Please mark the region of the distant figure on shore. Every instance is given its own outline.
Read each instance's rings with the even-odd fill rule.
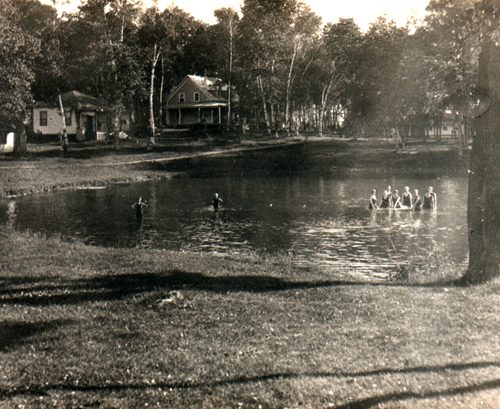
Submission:
[[[392,196],[392,207],[395,208],[401,208],[401,201],[400,203],[401,198],[400,197],[397,189],[396,188]]]
[[[422,203],[421,199],[419,195],[419,192],[416,188],[414,191],[415,200],[413,205],[413,209],[416,211],[420,211],[422,208]]]
[[[223,201],[221,197],[220,197],[218,193],[215,193],[212,201],[213,205],[213,209],[217,211],[219,208],[219,204],[224,202]]]
[[[62,135],[60,135],[60,141],[62,150],[64,154],[65,155],[69,153],[69,141],[67,131],[68,130],[64,129]]]
[[[138,219],[142,219],[144,211],[144,208],[147,207],[147,203],[141,199],[143,198],[141,197],[139,197],[138,201],[133,204],[132,207],[134,210],[135,217]]]
[[[382,197],[381,202],[379,207],[382,208],[391,208],[392,206],[392,197],[393,195],[391,190],[391,186],[387,186],[382,195]]]
[[[378,209],[379,206],[378,206],[377,202],[376,189],[373,189],[369,201],[369,206],[368,206],[370,210]]]
[[[411,194],[409,186],[405,186],[403,195],[402,196],[402,205],[405,207],[412,208],[412,194]]]
[[[435,209],[437,205],[437,198],[432,186],[429,186],[427,191],[423,199],[423,209],[427,209],[427,210],[431,209]]]

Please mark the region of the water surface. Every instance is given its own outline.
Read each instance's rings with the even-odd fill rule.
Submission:
[[[322,149],[311,151],[270,152],[197,160],[179,165],[189,172],[188,177],[166,181],[114,186],[99,190],[63,191],[45,195],[0,201],[0,223],[4,229],[30,230],[48,235],[59,234],[67,240],[102,246],[150,248],[225,253],[240,253],[291,254],[297,265],[317,264],[327,274],[383,279],[394,273],[400,264],[409,264],[432,268],[445,256],[458,264],[466,262],[467,245],[466,228],[466,178],[440,175],[423,176],[406,176],[383,174],[366,177],[336,171],[335,165]],[[429,185],[433,185],[439,199],[438,212],[372,211],[367,210],[368,197],[373,186],[381,192],[387,183],[401,191],[405,185],[423,190]],[[131,205],[139,196],[145,198],[149,205],[141,223],[134,218]],[[210,207],[210,199],[216,190],[224,200],[221,211],[215,213]]]

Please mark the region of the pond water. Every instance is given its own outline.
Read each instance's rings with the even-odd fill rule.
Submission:
[[[422,176],[379,174],[360,176],[355,172],[339,173],[329,155],[325,153],[326,147],[293,148],[283,151],[260,152],[179,163],[174,170],[188,170],[188,176],[168,181],[113,186],[100,190],[61,191],[51,194],[0,201],[0,224],[3,229],[30,230],[48,235],[60,234],[64,239],[102,246],[130,247],[225,253],[291,254],[297,265],[316,264],[327,274],[341,274],[351,277],[368,276],[372,279],[383,279],[394,273],[399,265],[408,263],[432,267],[441,256],[465,264],[467,255],[466,212],[467,182],[465,178],[439,175]],[[431,184],[438,194],[439,208],[437,212],[380,211],[372,212],[367,209],[368,196],[374,186],[380,193],[388,183],[401,191],[405,185],[423,190]],[[136,221],[130,205],[141,195],[149,203],[142,222]],[[216,190],[224,200],[221,210],[215,213],[210,207],[211,197]]]

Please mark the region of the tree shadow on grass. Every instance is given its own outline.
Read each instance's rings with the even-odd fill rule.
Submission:
[[[39,336],[42,332],[46,332],[54,329],[62,325],[68,324],[71,321],[63,320],[51,320],[53,321],[33,322],[11,321],[0,321],[0,353],[19,346],[27,342],[32,336]]]
[[[500,379],[494,379],[496,380],[487,381],[482,383],[441,390],[435,390],[424,392],[415,392],[409,391],[389,393],[389,394],[375,396],[354,401],[338,406],[336,406],[336,409],[364,409],[393,401],[400,401],[412,399],[429,399],[443,397],[448,397],[452,396],[478,392],[500,388]]]
[[[426,287],[445,287],[454,284],[449,282],[431,284],[413,284],[378,282],[364,282],[333,280],[303,281],[290,281],[275,277],[262,275],[228,276],[209,276],[199,273],[195,273],[178,270],[174,270],[164,273],[146,273],[99,276],[82,280],[63,280],[55,285],[52,278],[50,285],[41,285],[39,280],[32,282],[29,277],[24,280],[25,285],[21,287],[5,288],[0,292],[0,304],[46,305],[53,304],[63,305],[80,303],[118,300],[152,291],[165,290],[191,289],[219,293],[229,293],[248,292],[259,293],[344,286]]]
[[[473,362],[431,366],[422,366],[410,368],[385,368],[368,371],[352,372],[307,372],[299,373],[287,372],[240,377],[203,382],[173,382],[167,383],[157,382],[153,384],[142,383],[126,384],[87,385],[62,384],[42,385],[28,385],[17,388],[6,389],[0,389],[0,401],[23,395],[42,396],[54,392],[111,393],[116,393],[136,390],[139,391],[165,389],[188,390],[194,389],[209,390],[219,387],[286,380],[292,380],[302,378],[358,378],[374,376],[433,373],[438,374],[443,372],[482,369],[492,367],[500,367],[500,363],[494,362]],[[368,408],[383,403],[413,399],[426,399],[458,395],[468,393],[473,393],[500,388],[500,378],[484,382],[444,389],[439,389],[422,392],[402,391],[369,397],[336,406],[339,409],[355,409]]]

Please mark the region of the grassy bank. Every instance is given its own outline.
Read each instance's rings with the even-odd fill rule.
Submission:
[[[170,178],[173,174],[165,172],[162,165],[174,161],[239,152],[277,148],[302,143],[300,139],[291,138],[286,140],[250,141],[222,146],[206,143],[158,145],[152,148],[131,146],[122,146],[117,152],[104,145],[81,146],[73,148],[68,156],[64,156],[52,145],[45,147],[41,146],[31,147],[27,155],[21,158],[3,157],[0,161],[0,197],[25,195],[48,192],[61,189],[96,187],[120,183],[129,183]]]
[[[221,146],[204,143],[158,146],[150,150],[145,147],[124,146],[118,151],[114,151],[108,146],[83,146],[73,149],[69,157],[65,157],[52,146],[31,148],[32,152],[27,157],[20,159],[4,157],[0,162],[0,197],[48,192],[61,189],[102,186],[119,183],[129,183],[173,177],[163,169],[169,162],[181,159],[186,160],[207,156],[256,150],[277,148],[303,143],[303,138],[284,139],[259,141],[247,140],[233,145]],[[461,172],[465,174],[467,169],[467,159],[459,158],[453,145],[431,143],[425,144],[419,143],[409,144],[406,151],[396,152],[393,145],[383,141],[364,140],[350,141],[327,138],[309,138],[308,144],[319,158],[318,149],[322,149],[335,168],[341,171],[373,174],[390,172],[427,174],[432,173],[440,174]]]
[[[337,282],[333,273],[309,268],[295,269],[288,257],[262,258],[255,256],[219,256],[160,251],[96,248],[33,235],[7,232],[0,249],[0,407],[52,408],[91,407],[118,408],[152,407],[173,408],[287,408],[371,408],[498,408],[500,404],[500,281],[467,289],[448,284],[400,282],[386,284]]]

